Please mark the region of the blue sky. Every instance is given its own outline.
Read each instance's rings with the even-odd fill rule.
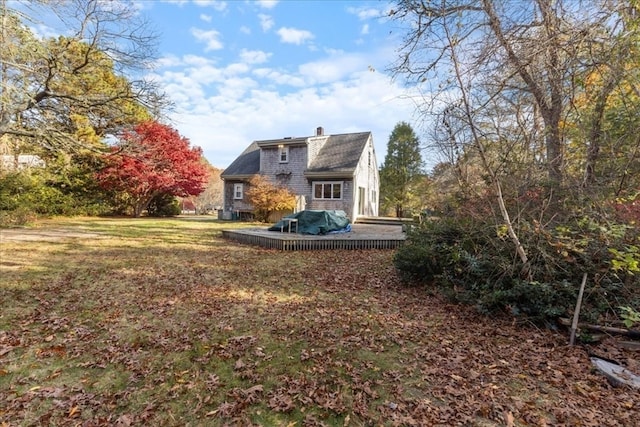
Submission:
[[[318,126],[325,128],[325,134],[372,131],[378,162],[383,162],[389,135],[399,121],[414,122],[414,103],[409,92],[398,82],[393,82],[387,69],[395,57],[401,35],[393,22],[385,18],[390,4],[380,1],[344,1],[336,0],[314,1],[291,0],[281,1],[147,1],[139,1],[141,11],[160,33],[159,60],[151,77],[160,83],[175,104],[175,112],[170,115],[173,126],[194,145],[200,146],[209,162],[220,168],[226,167],[254,140],[313,135]]]

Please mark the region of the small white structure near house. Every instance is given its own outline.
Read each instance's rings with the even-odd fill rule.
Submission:
[[[1,161],[0,170],[11,171],[22,170],[30,168],[44,168],[46,164],[43,159],[36,155],[1,155]]]

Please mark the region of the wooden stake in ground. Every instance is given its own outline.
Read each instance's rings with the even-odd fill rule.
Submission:
[[[575,336],[578,324],[579,314],[581,307],[582,300],[587,277],[587,273],[584,273],[583,276],[576,305],[574,312],[573,320],[571,329],[570,340],[570,346],[574,346]]]

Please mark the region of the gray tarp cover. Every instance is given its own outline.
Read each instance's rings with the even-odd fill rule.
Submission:
[[[350,229],[350,221],[345,212],[340,210],[306,210],[293,214],[289,215],[268,229],[270,231],[288,231],[288,225],[287,218],[293,219],[297,219],[297,228],[295,223],[291,223],[291,230],[303,234],[322,235],[331,232],[335,232],[346,231]]]

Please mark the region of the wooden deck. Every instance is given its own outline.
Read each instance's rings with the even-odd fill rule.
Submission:
[[[269,231],[265,228],[253,228],[230,230],[223,230],[222,234],[224,238],[244,244],[248,244],[285,251],[306,250],[335,250],[339,249],[352,250],[375,249],[396,249],[404,243],[406,236],[400,225],[352,224],[352,231],[347,233],[323,235],[318,236],[274,231]]]

